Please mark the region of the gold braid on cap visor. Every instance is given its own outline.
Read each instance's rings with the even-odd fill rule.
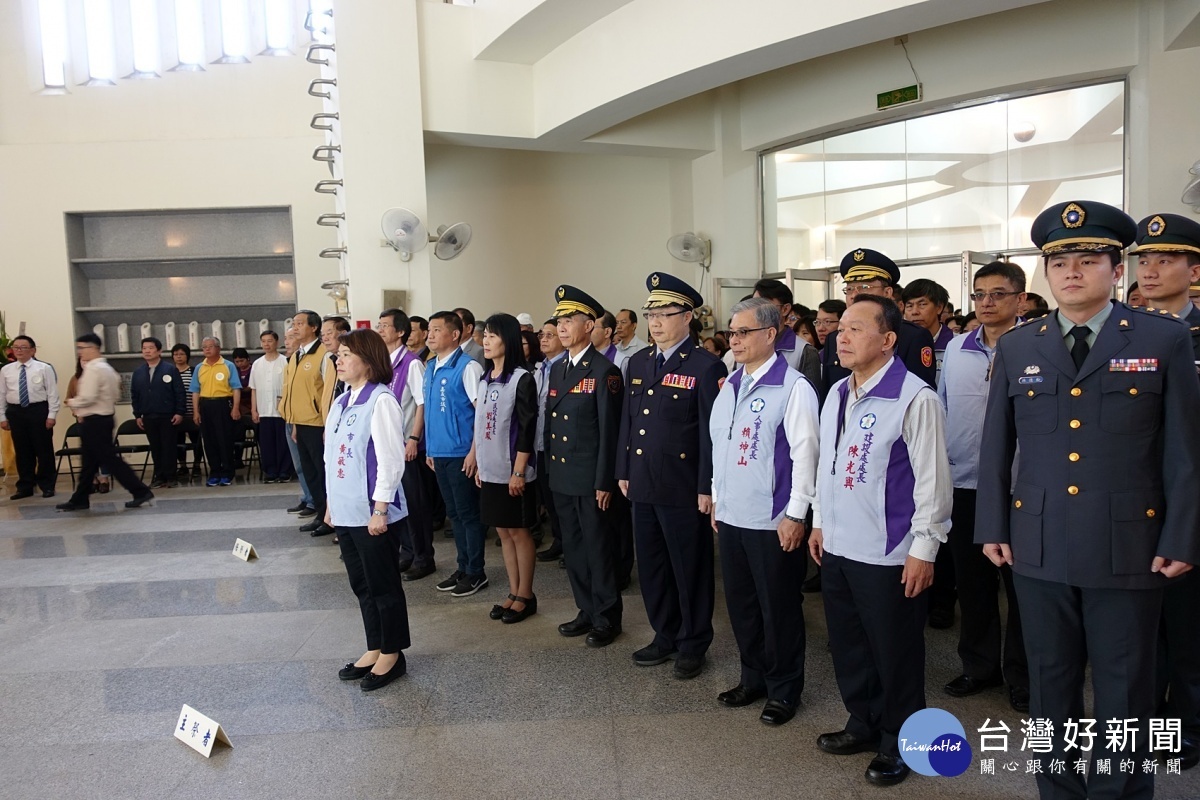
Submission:
[[[663,307],[673,305],[679,305],[684,306],[688,311],[693,308],[693,300],[684,294],[663,290],[653,290],[643,307],[645,309],[650,309]]]

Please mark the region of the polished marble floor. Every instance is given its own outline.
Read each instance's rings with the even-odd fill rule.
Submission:
[[[1027,798],[1036,796],[1032,778],[1019,772],[980,775],[978,753],[968,773],[953,779],[914,776],[895,789],[877,789],[862,779],[869,756],[831,757],[815,749],[817,734],[841,728],[845,717],[833,679],[819,594],[804,602],[809,644],[804,707],[793,722],[776,730],[759,723],[757,709],[725,709],[715,703],[717,693],[737,683],[738,661],[722,599],[718,596],[717,635],[705,672],[692,682],[674,680],[669,667],[637,668],[629,655],[652,638],[636,587],[626,592],[625,633],[609,649],[593,650],[556,634],[556,625],[575,616],[564,571],[541,564],[535,583],[540,613],[520,625],[508,626],[487,619],[487,610],[507,592],[498,548],[487,546],[491,588],[471,598],[453,599],[433,589],[436,576],[406,586],[413,636],[408,676],[373,694],[336,679],[337,668],[363,651],[361,621],[331,539],[311,539],[283,509],[294,502],[295,485],[179,488],[160,492],[155,506],[126,512],[121,491],[95,498],[90,512],[65,516],[52,510],[70,488],[64,479],[58,499],[0,503],[0,798],[514,798],[905,798]],[[939,687],[958,673],[954,631],[928,631],[927,701],[960,717],[974,746],[984,719],[1003,720],[1016,732],[1020,723],[999,689],[961,701],[944,696]],[[233,743],[206,760],[171,736],[184,702],[222,723]],[[1157,798],[1200,797],[1200,773],[1159,777]],[[252,542],[262,557],[246,564],[230,554],[236,536]],[[441,575],[453,568],[453,541],[436,538]]]

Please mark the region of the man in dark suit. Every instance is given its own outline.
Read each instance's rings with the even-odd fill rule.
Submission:
[[[131,384],[131,396],[133,412],[138,425],[146,434],[154,466],[151,489],[176,487],[177,432],[186,412],[186,394],[182,379],[174,364],[161,358],[162,344],[157,338],[149,337],[142,340],[141,349],[144,362],[133,373]]]
[[[562,526],[564,556],[570,584],[579,613],[575,619],[559,626],[559,633],[569,637],[586,635],[590,647],[606,647],[621,632],[622,606],[617,573],[618,543],[609,507],[617,487],[614,471],[623,390],[621,372],[591,345],[590,338],[596,320],[604,311],[592,297],[573,286],[557,287],[555,316],[558,336],[568,354],[552,369],[547,394],[544,445],[550,459],[549,484]]]
[[[1150,797],[1154,793],[1152,772],[1096,769],[1096,760],[1149,759],[1149,719],[1155,712],[1155,649],[1164,588],[1200,558],[1200,500],[1194,486],[1198,463],[1200,389],[1188,327],[1171,315],[1134,309],[1109,299],[1123,272],[1120,251],[1136,237],[1134,221],[1118,209],[1088,200],[1051,206],[1036,218],[1031,235],[1044,254],[1044,271],[1059,310],[1015,328],[999,339],[992,367],[980,460],[975,538],[995,565],[1011,564],[1022,614],[1030,680],[1030,714],[1054,725],[1052,759],[1090,759],[1089,778],[1070,769],[1036,775],[1042,798]],[[1064,722],[1095,718],[1097,738],[1089,754],[1065,749]],[[1108,746],[1107,720],[1136,720],[1127,726],[1138,729],[1122,749]],[[1085,668],[1091,663],[1094,711],[1086,716],[1083,694]],[[1019,446],[1021,456],[1014,482],[1013,458]]]
[[[840,272],[845,282],[844,291],[847,305],[852,304],[861,293],[891,298],[894,302],[898,297],[894,290],[900,279],[900,271],[896,264],[884,254],[865,248],[860,248],[846,254],[840,265]],[[927,330],[911,322],[901,324],[894,354],[903,362],[909,371],[936,389],[936,367],[933,338]],[[824,390],[851,374],[850,370],[841,365],[837,352],[836,330],[827,336],[826,342],[821,352]]]
[[[646,280],[650,293],[644,313],[654,345],[631,356],[625,369],[628,382],[617,449],[617,475],[622,493],[632,502],[634,534],[642,593],[655,639],[632,656],[638,666],[656,666],[675,656],[674,674],[678,679],[691,679],[700,674],[713,636],[712,618],[715,600],[713,539],[708,517],[711,511],[712,445],[709,430],[709,416],[727,369],[717,357],[693,343],[689,333],[694,308],[704,303],[700,293],[671,274],[654,272]]]
[[[1200,632],[1197,628],[1197,615],[1200,611],[1200,578],[1193,572],[1171,582],[1165,590],[1158,656],[1159,717],[1180,720],[1182,726],[1181,767],[1188,770],[1200,763]],[[1200,282],[1200,223],[1179,215],[1164,213],[1147,217],[1138,223],[1136,245],[1131,253],[1136,255],[1138,284],[1150,310],[1169,313],[1184,319],[1191,328],[1194,358],[1200,362],[1200,313],[1189,297],[1190,285]]]

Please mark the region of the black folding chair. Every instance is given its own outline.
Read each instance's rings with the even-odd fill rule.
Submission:
[[[129,455],[144,454],[140,478],[144,481],[146,470],[149,464],[151,448],[144,431],[138,426],[137,421],[131,419],[121,423],[118,429],[114,440],[117,451],[122,457]],[[128,443],[130,438],[141,437],[141,443]]]
[[[81,426],[80,422],[74,422],[67,429],[64,437],[63,446],[55,452],[57,459],[56,471],[61,475],[63,459],[66,459],[73,489],[76,483],[76,469],[73,458],[77,456],[81,458],[83,451],[81,444]],[[73,447],[70,443],[70,439],[75,439],[78,444]]]

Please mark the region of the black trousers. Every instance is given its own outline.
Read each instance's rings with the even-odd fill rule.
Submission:
[[[783,552],[776,531],[743,529],[718,521],[718,541],[727,607],[741,659],[741,684],[752,690],[766,690],[769,699],[798,702],[803,689],[806,648],[805,624],[802,612],[803,594],[801,590],[806,565],[804,549]]]
[[[200,425],[210,478],[225,478],[232,479],[234,475],[234,441],[235,423],[230,415],[233,407],[231,398],[204,398],[199,398],[201,420]]]
[[[323,518],[327,503],[324,464],[323,426],[293,425],[295,432],[302,470],[319,520]]]
[[[825,552],[822,562],[822,592],[836,680],[849,716],[845,729],[860,739],[879,739],[879,753],[899,756],[898,735],[908,716],[924,708],[925,649],[924,634],[929,599],[927,591],[914,598],[906,598],[900,578],[904,567],[867,564]]]
[[[43,401],[23,407],[18,404],[8,404],[6,413],[14,448],[18,476],[16,486],[18,493],[32,492],[36,486],[44,491],[53,491],[57,477],[54,459],[53,430],[45,428],[48,417],[48,403]]]
[[[564,557],[569,581],[577,607],[590,621],[594,628],[609,625],[616,627],[621,626],[623,606],[617,576],[618,545],[613,524],[608,512],[601,511],[597,505],[595,495],[577,496],[552,492],[562,525]]]
[[[928,601],[930,610],[937,609],[945,610],[948,614],[953,614],[956,602],[958,600],[957,587],[956,564],[950,548],[939,548],[934,567],[934,580],[928,591],[929,597]]]
[[[1001,674],[1010,686],[1028,688],[1029,678],[1022,631],[1019,605],[1013,585],[1012,569],[1007,565],[997,569],[982,553],[982,546],[974,543],[976,490],[955,488],[953,492],[952,528],[949,533],[949,548],[943,547],[938,551],[949,550],[953,554],[961,616],[958,651],[963,667],[963,673],[974,678],[988,679]],[[1004,585],[1007,601],[1007,620],[1002,632],[998,592],[1001,581]]]
[[[388,526],[385,533],[373,537],[366,527],[337,527],[338,540],[350,585],[359,602],[368,650],[379,650],[384,654],[398,653],[411,645],[407,607],[399,566],[399,546],[406,520],[402,519]]]
[[[1180,719],[1184,735],[1194,741],[1200,740],[1200,578],[1192,571],[1169,583],[1164,593],[1157,657],[1158,716],[1165,719]]]
[[[92,415],[81,418],[82,467],[76,488],[71,498],[72,504],[87,506],[96,474],[102,468],[136,498],[148,494],[150,490],[137,476],[130,466],[119,456],[114,443],[114,417],[110,415]]]
[[[546,510],[550,523],[553,541],[562,550],[562,529],[557,507],[554,501],[553,496],[549,489],[549,481],[546,471],[550,462],[546,460],[545,452],[540,450],[537,454],[537,463],[536,467],[538,478],[536,485],[540,503]]]
[[[400,563],[411,562],[413,567],[425,567],[434,564],[434,555],[432,517],[428,498],[425,491],[427,478],[422,474],[422,470],[431,472],[425,462],[426,454],[421,450],[413,461],[406,461],[401,483],[408,514],[401,532]]]
[[[1155,655],[1163,591],[1083,588],[1016,575],[1013,581],[1026,619],[1037,619],[1037,624],[1023,627],[1030,674],[1030,716],[1049,719],[1057,732],[1063,730],[1064,721],[1095,718],[1097,735],[1093,749],[1086,757],[1076,749],[1065,751],[1063,737],[1055,735],[1053,752],[1042,754],[1042,760],[1065,759],[1069,766],[1080,758],[1091,758],[1088,779],[1069,768],[1062,774],[1038,773],[1037,782],[1041,798],[1088,798],[1092,800],[1123,798],[1150,798],[1153,794],[1153,775],[1142,773],[1141,764],[1150,757],[1147,720],[1155,714]],[[1111,719],[1137,719],[1136,748],[1119,752],[1106,749],[1105,721]],[[1090,714],[1085,713],[1084,696],[1085,668],[1090,664],[1095,706]],[[1110,758],[1112,767],[1110,775],[1097,774],[1095,759]],[[1137,767],[1132,774],[1124,774],[1116,767],[1122,759],[1133,758]]]
[[[655,634],[655,643],[659,648],[676,649],[686,655],[704,655],[713,641],[712,619],[715,601],[713,536],[708,516],[700,514],[696,507],[670,506],[633,502],[633,521],[640,585],[648,617]]]
[[[260,417],[258,432],[258,441],[262,473],[269,478],[288,478],[294,472],[287,440],[286,425],[282,417]]]
[[[613,492],[609,510],[617,538],[617,570],[618,586],[624,586],[630,582],[635,560],[635,553],[632,510],[631,503],[619,490]]]
[[[171,416],[157,415],[145,415],[142,419],[142,425],[150,447],[150,453],[154,466],[153,476],[157,480],[170,483],[176,479],[177,469],[177,447],[178,441],[177,426],[172,425]]]
[[[203,438],[190,415],[186,415],[183,422],[177,429],[177,453],[179,461],[179,471],[187,473],[187,452],[181,448],[189,441],[195,448],[193,458],[193,468],[199,470],[201,464],[204,460],[204,453]]]

